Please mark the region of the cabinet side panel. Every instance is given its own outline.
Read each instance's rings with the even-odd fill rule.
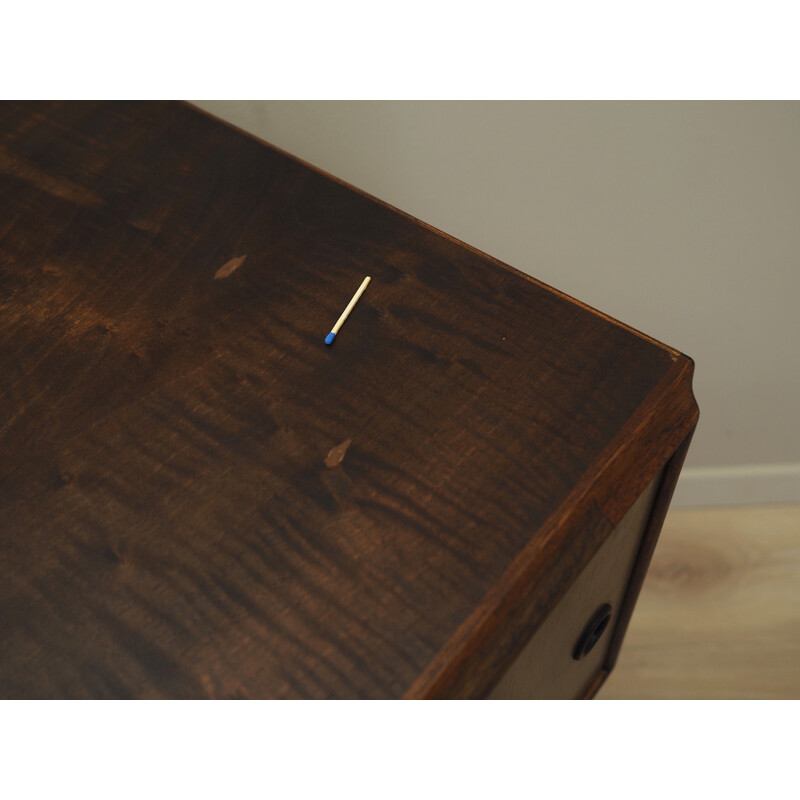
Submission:
[[[694,432],[694,426],[665,465],[659,487],[629,582],[618,622],[615,627],[605,663],[606,670],[610,671],[614,666],[643,583],[681,470]]]
[[[628,584],[661,480],[660,472],[639,497],[551,613],[490,693],[488,699],[569,699],[585,696],[601,671],[612,639],[611,633],[618,624]],[[611,605],[611,617],[607,628],[594,648],[580,660],[573,659],[573,651],[587,623],[603,604]]]

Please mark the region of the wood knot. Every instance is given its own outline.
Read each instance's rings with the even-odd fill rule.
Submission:
[[[678,588],[688,591],[705,591],[727,581],[734,569],[730,555],[721,549],[716,549],[693,543],[685,543],[681,549],[666,547],[656,554],[647,577],[649,585],[662,589]]]
[[[227,278],[243,264],[247,257],[246,255],[232,258],[219,268],[214,275],[215,280]]]
[[[141,231],[152,233],[159,233],[161,230],[161,226],[160,222],[156,221],[140,219],[130,221],[131,225]]]
[[[330,469],[337,467],[341,464],[352,441],[351,439],[348,439],[330,450],[325,459],[325,466]]]

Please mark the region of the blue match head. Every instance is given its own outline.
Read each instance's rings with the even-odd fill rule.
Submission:
[[[331,332],[325,337],[325,341],[326,345],[331,345],[334,340],[336,334],[332,332]]]

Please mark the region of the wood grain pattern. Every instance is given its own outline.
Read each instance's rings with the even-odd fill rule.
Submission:
[[[522,649],[583,570],[656,473],[685,442],[697,419],[697,409],[690,391],[691,362],[687,359],[679,361],[620,431],[558,509],[536,533],[476,609],[410,688],[407,697],[485,697],[499,677],[505,673]],[[665,479],[657,490],[658,497],[670,497],[678,474],[667,469]],[[660,520],[648,523],[646,537],[654,546],[660,530]],[[639,586],[631,587],[634,601]],[[587,517],[594,518],[594,524],[585,525]],[[620,636],[624,635],[624,615]]]
[[[537,623],[600,546],[603,536],[567,539],[591,504],[614,525],[694,425],[689,359],[189,106],[170,103],[1,103],[0,113],[0,539],[1,697],[342,697],[479,696],[499,677]],[[322,344],[328,327],[365,273],[373,279],[334,349]]]
[[[759,506],[681,510],[669,512],[618,663],[598,697],[605,699],[800,699],[800,506]]]
[[[550,611],[529,642],[489,695],[489,699],[556,699],[586,696],[593,692],[596,677],[606,666],[612,631],[619,628],[618,620],[642,538],[661,479],[660,475],[653,480],[596,552],[565,595]],[[612,620],[592,650],[580,660],[573,659],[574,646],[587,623],[602,604],[610,605]]]

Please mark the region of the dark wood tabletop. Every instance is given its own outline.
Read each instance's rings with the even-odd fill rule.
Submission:
[[[517,594],[534,579],[541,554],[558,545],[567,517],[585,512],[591,485],[606,487],[590,501],[614,524],[694,423],[690,359],[185,103],[32,103],[0,102],[0,697],[388,697],[441,696],[462,664],[494,635],[502,643],[488,670],[500,671],[520,644],[508,621]],[[323,339],[366,275],[373,279],[331,347]],[[638,458],[637,478],[620,490],[614,471]]]

